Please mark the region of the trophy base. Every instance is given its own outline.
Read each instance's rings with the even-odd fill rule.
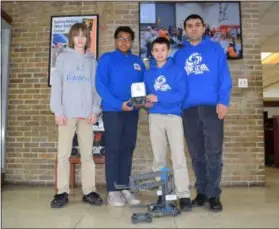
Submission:
[[[131,104],[136,107],[145,107],[146,101],[146,97],[144,96],[140,96],[142,97],[133,97],[131,100]]]

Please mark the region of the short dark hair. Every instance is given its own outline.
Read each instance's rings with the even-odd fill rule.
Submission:
[[[129,33],[131,35],[132,41],[134,41],[135,35],[134,31],[128,26],[119,26],[115,31],[114,35],[114,39],[117,39],[118,38],[118,34],[121,32]]]
[[[159,37],[157,38],[153,41],[151,46],[153,50],[154,45],[157,44],[166,44],[169,50],[170,48],[170,42],[167,38],[163,37]]]
[[[202,23],[203,27],[205,25],[204,22],[203,18],[200,16],[196,14],[192,14],[188,16],[184,21],[184,29],[186,26],[186,22],[192,19],[199,19]]]

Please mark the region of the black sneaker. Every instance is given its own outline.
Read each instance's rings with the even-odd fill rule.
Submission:
[[[192,202],[192,206],[195,207],[200,207],[204,205],[205,203],[206,201],[207,203],[207,196],[204,194],[198,193],[196,197]]]
[[[180,210],[183,211],[191,211],[192,209],[192,203],[190,199],[191,198],[180,198],[179,202]]]
[[[103,201],[98,193],[94,192],[92,192],[86,195],[83,195],[83,201],[92,205],[100,206],[103,205]]]
[[[61,208],[65,206],[68,202],[68,194],[65,192],[61,194],[56,194],[54,197],[54,198],[51,203],[51,208]]]
[[[219,212],[223,210],[223,207],[221,203],[219,198],[217,197],[212,197],[208,199],[209,203],[209,209],[214,212]]]

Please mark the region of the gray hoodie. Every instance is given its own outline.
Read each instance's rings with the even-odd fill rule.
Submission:
[[[96,61],[92,53],[88,51],[83,55],[70,48],[66,48],[58,55],[56,63],[56,69],[53,75],[51,88],[50,105],[51,111],[57,116],[63,115],[69,118],[87,118],[91,113],[99,115],[101,111],[100,106],[101,100],[96,91],[95,84]]]

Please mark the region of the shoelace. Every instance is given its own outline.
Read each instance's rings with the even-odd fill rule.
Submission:
[[[128,191],[125,191],[124,193],[123,191],[124,196],[130,201],[136,198],[134,196],[131,192]]]

